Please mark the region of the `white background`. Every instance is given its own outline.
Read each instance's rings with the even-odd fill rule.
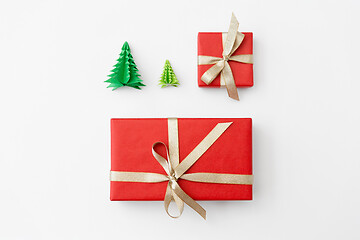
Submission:
[[[0,239],[151,239],[339,239],[360,239],[360,156],[359,151],[360,121],[359,105],[360,97],[359,60],[360,52],[359,15],[360,1],[212,1],[201,1],[97,1],[0,1],[0,12]],[[203,220],[187,206],[181,219],[173,220],[166,215],[162,202],[109,202],[110,139],[110,117],[169,117],[252,117],[254,126],[254,200],[250,202],[201,202],[208,214],[208,221]],[[254,35],[254,87],[239,90],[240,103],[229,99],[224,89],[202,89],[197,87],[197,32],[202,31],[227,31],[232,10],[240,22],[240,31],[252,31]],[[141,91],[128,88],[111,91],[105,82],[125,40],[129,42],[134,57],[146,86]],[[160,89],[157,82],[161,74],[165,59],[169,59],[181,84],[179,88]]]

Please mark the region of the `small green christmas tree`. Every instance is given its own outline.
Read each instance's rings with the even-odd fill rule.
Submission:
[[[163,74],[162,72],[161,78],[159,81],[159,85],[161,85],[161,88],[169,86],[173,86],[176,87],[179,85],[179,81],[178,81],[176,76],[174,73],[169,61],[167,59],[164,66]]]
[[[116,64],[114,65],[114,69],[112,70],[110,75],[108,75],[109,79],[104,82],[110,83],[108,88],[112,87],[114,90],[120,87],[125,86],[134,87],[132,88],[141,89],[140,86],[145,86],[139,76],[138,70],[136,65],[131,54],[131,51],[128,42],[125,42],[122,47],[122,50]]]

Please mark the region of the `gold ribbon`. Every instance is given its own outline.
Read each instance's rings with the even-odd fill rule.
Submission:
[[[244,34],[237,31],[239,26],[239,24],[234,14],[232,16],[228,33],[222,33],[223,43],[223,49],[222,58],[210,56],[198,56],[198,65],[214,65],[209,69],[202,75],[201,80],[208,85],[221,73],[220,77],[221,85],[225,85],[228,93],[229,97],[234,99],[239,100],[238,94],[233,75],[228,61],[234,61],[251,64],[253,63],[253,55],[251,54],[232,55],[241,44],[245,36]]]
[[[233,122],[222,123],[218,123],[210,132],[190,153],[185,159],[179,162],[178,126],[178,122],[176,118],[168,118],[168,125],[169,150],[163,142],[157,142],[152,145],[152,153],[154,157],[164,169],[167,175],[162,174],[145,172],[133,172],[111,171],[110,181],[131,182],[153,183],[162,182],[168,182],[164,202],[165,209],[168,215],[173,218],[181,217],[184,207],[184,202],[193,209],[205,219],[206,219],[206,211],[201,206],[182,190],[177,181],[178,179],[182,179],[190,181],[207,183],[230,184],[237,184],[252,185],[253,175],[235,174],[203,173],[205,172],[185,174],[185,173],[208,149],[227,129]],[[175,201],[176,204],[179,210],[179,215],[175,216],[171,215],[168,210],[171,201]],[[162,145],[166,148],[167,159],[164,158],[155,151],[155,146]]]

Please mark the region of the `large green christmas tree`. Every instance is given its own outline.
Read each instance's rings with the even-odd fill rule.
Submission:
[[[173,86],[177,87],[179,85],[179,81],[178,81],[176,76],[173,70],[169,61],[167,59],[164,66],[164,68],[163,72],[159,81],[159,86],[160,84],[162,88],[165,87],[169,86]]]
[[[129,45],[126,41],[122,46],[122,50],[116,64],[114,65],[114,69],[110,72],[112,72],[109,76],[108,74],[109,79],[104,82],[110,83],[109,88],[113,87],[113,90],[123,86],[127,86],[132,87],[137,89],[141,89],[140,86],[145,86],[140,78],[137,67],[133,59]]]

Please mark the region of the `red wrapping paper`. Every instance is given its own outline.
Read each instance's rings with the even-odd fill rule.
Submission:
[[[222,38],[222,33],[218,32],[200,32],[198,35],[198,55],[211,56],[218,57],[222,58],[223,47]],[[253,64],[243,63],[238,62],[234,61],[228,61],[232,71],[234,77],[235,85],[238,87],[249,87],[253,86]],[[253,54],[253,34],[250,32],[242,32],[245,36],[243,41],[239,47],[232,55],[245,54]],[[201,80],[201,76],[210,68],[214,65],[198,65],[198,87],[220,87],[220,74],[214,79],[212,83],[208,85]]]
[[[178,118],[179,142],[179,147],[180,163],[219,122],[234,122],[198,160],[186,173],[206,172],[213,173],[246,174],[252,175],[252,120],[249,118],[214,118],[208,119]],[[158,141],[161,141],[168,145],[168,126],[167,119],[154,118],[152,119],[111,119],[111,171],[149,172],[166,174],[162,167],[154,158],[152,154],[152,144]],[[191,197],[195,200],[252,200],[252,185],[219,184],[209,183],[200,183],[179,179],[178,183],[183,190]],[[155,183],[115,182],[111,181],[110,198],[113,201],[126,200],[164,200],[167,182]],[[165,149],[155,149],[164,157],[166,157]]]

